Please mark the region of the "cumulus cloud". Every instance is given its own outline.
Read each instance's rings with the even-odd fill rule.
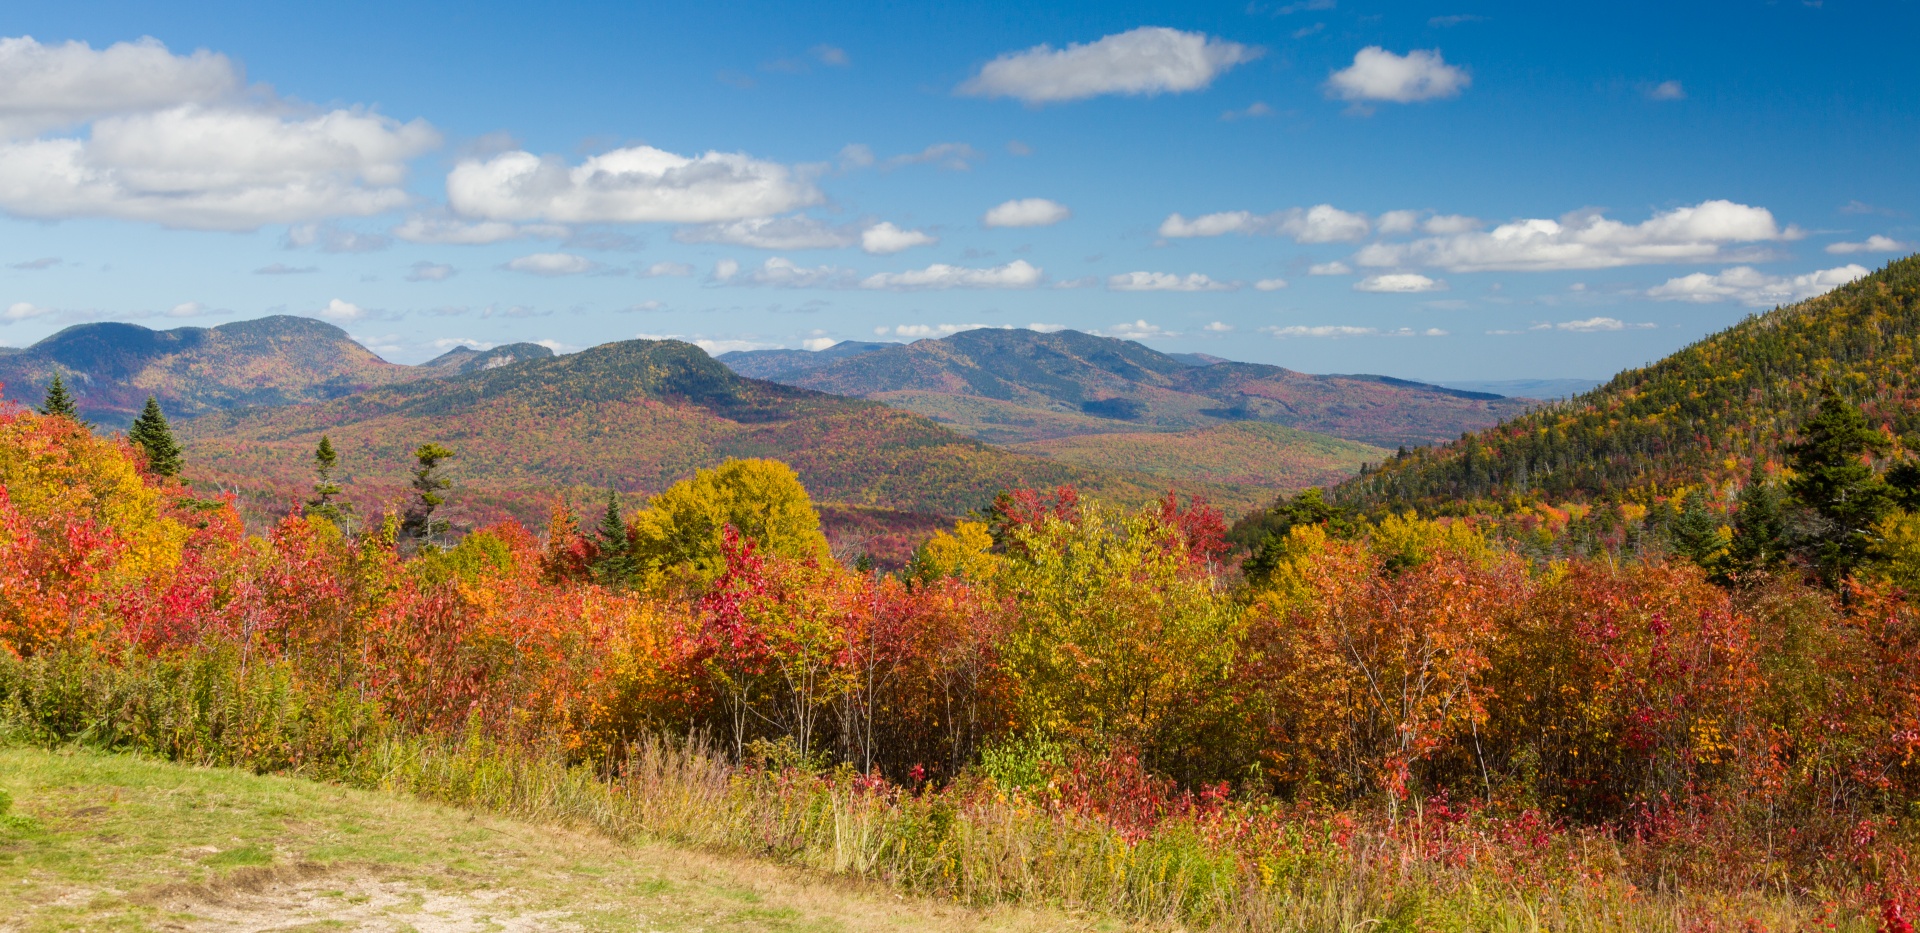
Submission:
[[[1356,53],[1353,64],[1347,68],[1332,73],[1326,85],[1328,96],[1360,104],[1378,101],[1408,103],[1458,96],[1471,82],[1471,77],[1462,69],[1445,63],[1439,51],[1414,50],[1403,56],[1392,53],[1379,46],[1369,46]]]
[[[892,336],[917,339],[924,338],[943,338],[961,332],[980,329],[991,329],[993,325],[975,323],[969,324],[957,324],[943,323],[930,325],[924,324],[914,324],[876,327],[874,333],[878,336]],[[1012,329],[1009,325],[1001,329]]]
[[[537,253],[516,258],[506,263],[505,268],[513,271],[545,276],[561,276],[581,274],[598,270],[599,265],[583,256],[565,253]]]
[[[43,316],[54,313],[54,309],[42,307],[26,302],[15,302],[7,307],[4,311],[0,311],[0,321],[11,323]]]
[[[1357,291],[1379,293],[1419,293],[1445,290],[1446,284],[1426,276],[1413,273],[1389,273],[1369,276],[1355,283],[1352,288]]]
[[[846,287],[853,285],[855,274],[852,270],[832,266],[804,267],[782,257],[774,257],[765,261],[760,268],[748,274],[744,281],[748,284],[766,286],[793,288]]]
[[[1052,200],[1041,198],[1025,198],[1006,201],[983,214],[982,225],[991,228],[1052,226],[1071,217],[1071,212],[1066,206]]]
[[[981,154],[970,145],[963,143],[937,143],[929,146],[920,152],[904,154],[890,158],[883,163],[881,167],[888,170],[910,165],[931,164],[951,171],[966,171],[971,169],[972,163],[982,158]]]
[[[1131,340],[1146,340],[1179,336],[1178,332],[1171,332],[1142,319],[1131,322],[1125,322],[1100,330],[1094,331],[1095,335]]]
[[[638,274],[643,277],[685,277],[692,276],[695,271],[694,267],[686,263],[670,261],[660,261],[637,268]]]
[[[1042,279],[1043,271],[1021,259],[1004,265],[988,268],[973,268],[942,264],[933,264],[924,269],[871,275],[860,282],[861,288],[906,290],[962,288],[1028,288],[1037,285]]]
[[[406,276],[407,281],[422,282],[432,282],[445,281],[457,273],[456,269],[450,265],[433,263],[424,260],[414,263]]]
[[[409,218],[391,231],[392,235],[407,242],[441,245],[483,245],[527,237],[535,238],[558,239],[568,236],[569,231],[563,226],[548,224],[516,224],[497,221],[471,222],[452,218],[417,215]]]
[[[1615,318],[1597,316],[1592,318],[1555,323],[1544,323],[1533,326],[1532,330],[1556,330],[1580,333],[1591,333],[1621,331],[1631,329],[1656,329],[1658,324],[1648,323],[1627,323]]]
[[[1187,292],[1224,291],[1235,290],[1240,286],[1236,283],[1219,282],[1204,274],[1194,273],[1183,277],[1177,274],[1160,272],[1136,271],[1109,277],[1107,287],[1113,291],[1164,291]]]
[[[802,349],[816,352],[827,349],[838,344],[839,340],[833,337],[817,337],[803,339],[800,343]]]
[[[1647,292],[1648,296],[1660,300],[1706,303],[1736,300],[1753,307],[1767,307],[1795,302],[1820,295],[1867,275],[1869,270],[1857,264],[1812,272],[1797,276],[1780,276],[1764,273],[1749,266],[1734,267],[1716,274],[1696,273],[1671,279]]]
[[[1004,54],[983,66],[979,73],[956,89],[962,96],[1011,97],[1032,105],[1083,99],[1105,94],[1148,95],[1204,90],[1221,73],[1260,56],[1259,49],[1191,32],[1162,27],[1142,27],[1087,43],[1074,43],[1060,50],[1044,43],[1023,51]]]
[[[362,319],[368,315],[368,311],[358,305],[336,298],[330,300],[328,304],[314,312],[317,316],[336,321],[353,321]]]
[[[730,280],[738,274],[741,265],[735,260],[731,259],[721,259],[715,263],[709,275],[709,281],[716,283],[723,283]]]
[[[703,224],[772,216],[820,203],[824,195],[809,181],[787,166],[737,153],[708,152],[692,158],[648,146],[634,146],[596,155],[577,165],[519,150],[459,162],[449,174],[446,183],[449,206],[465,217],[499,221],[542,221],[554,223],[592,223],[663,222]]]
[[[862,249],[869,254],[880,255],[892,254],[916,247],[935,244],[938,238],[921,231],[903,229],[890,222],[882,222],[868,227],[861,233],[860,240]]]
[[[1276,278],[1258,280],[1254,284],[1254,289],[1261,291],[1274,291],[1286,288],[1289,284],[1286,279]]]
[[[161,42],[148,36],[134,42],[120,42],[98,51],[79,41],[48,45],[26,36],[0,39],[0,136],[27,136],[46,130],[80,124],[101,116],[162,109],[186,103],[208,103],[226,99],[242,90],[244,82],[239,68],[226,57],[203,49],[186,56],[173,55]]]
[[[1260,234],[1285,236],[1302,243],[1317,243],[1355,241],[1365,237],[1372,227],[1365,215],[1341,210],[1325,203],[1304,209],[1294,208],[1259,216],[1248,211],[1219,212],[1199,216],[1190,220],[1178,213],[1169,215],[1159,227],[1159,236],[1170,238],[1213,237],[1229,234],[1253,235]]]
[[[1489,231],[1475,230],[1420,239],[1407,243],[1373,243],[1361,249],[1354,258],[1361,266],[1431,266],[1458,272],[1573,270],[1732,258],[1729,247],[1794,239],[1802,235],[1796,227],[1781,228],[1769,210],[1724,200],[1713,200],[1660,213],[1637,225],[1609,219],[1597,211],[1575,211],[1557,220],[1529,219],[1502,224]]]
[[[797,250],[842,248],[857,242],[857,234],[849,228],[831,226],[803,214],[784,217],[760,217],[692,227],[681,227],[672,237],[682,243],[707,243],[731,245],[773,250]]]
[[[1202,329],[1210,333],[1227,333],[1235,330],[1234,326],[1218,321],[1214,321],[1204,326]]]
[[[1873,235],[1861,242],[1835,242],[1826,246],[1824,251],[1830,254],[1846,254],[1905,251],[1911,248],[1909,244],[1903,243],[1883,235]]]
[[[1308,274],[1314,276],[1333,276],[1350,275],[1353,271],[1346,263],[1338,261],[1312,264],[1308,270]]]

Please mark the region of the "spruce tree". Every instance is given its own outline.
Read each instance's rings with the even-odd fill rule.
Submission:
[[[1829,585],[1837,585],[1867,556],[1871,548],[1871,531],[1892,506],[1890,491],[1865,459],[1870,454],[1885,454],[1890,444],[1888,438],[1870,425],[1859,409],[1838,395],[1831,385],[1824,385],[1817,411],[1802,425],[1800,439],[1785,448],[1794,474],[1787,487],[1795,503],[1804,509],[1806,519],[1800,536],[1805,550]]]
[[[617,493],[609,488],[605,510],[596,532],[601,556],[594,565],[594,573],[604,584],[615,585],[625,582],[631,575],[633,567],[626,526],[621,514]]]
[[[1727,535],[1717,516],[1709,509],[1706,493],[1696,488],[1685,497],[1679,509],[1665,525],[1668,543],[1673,552],[1710,571],[1718,569],[1721,561],[1725,558],[1728,545]]]
[[[171,477],[179,475],[183,465],[181,448],[172,435],[167,421],[155,397],[150,395],[141,413],[132,424],[127,438],[144,450],[147,457],[149,469],[156,475]]]
[[[414,452],[417,463],[411,485],[417,497],[403,516],[402,530],[424,547],[433,547],[436,535],[446,530],[446,522],[433,517],[436,509],[446,501],[440,492],[451,488],[451,481],[440,473],[440,464],[454,455],[453,451],[434,443],[420,445]]]
[[[1788,548],[1785,503],[1779,487],[1766,477],[1762,463],[1756,460],[1747,483],[1740,491],[1734,515],[1732,540],[1729,545],[1724,576],[1735,581],[1774,569],[1785,561]]]
[[[41,415],[61,417],[80,422],[75,401],[69,392],[60,374],[56,371],[46,388],[43,402],[38,410]]]
[[[351,504],[333,501],[342,491],[342,487],[333,478],[333,471],[337,468],[338,456],[328,437],[323,434],[314,453],[314,466],[315,480],[312,487],[313,495],[305,505],[305,514],[327,519],[344,530],[348,514],[353,510]]]

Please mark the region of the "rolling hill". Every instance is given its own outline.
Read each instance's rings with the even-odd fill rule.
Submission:
[[[921,414],[975,437],[1000,443],[1016,443],[1087,434],[1196,429],[1241,421],[1264,422],[1385,447],[1439,443],[1527,410],[1532,402],[1375,376],[1310,375],[1268,365],[1172,357],[1135,342],[1066,331],[978,329],[942,338],[865,349],[814,365],[790,366],[766,377],[789,385],[880,401]],[[762,356],[733,362],[758,367],[774,358]]]
[[[265,509],[282,509],[306,490],[312,451],[324,432],[341,453],[343,479],[372,501],[401,499],[412,448],[428,440],[452,447],[460,500],[472,521],[504,513],[543,523],[545,505],[556,491],[616,488],[626,492],[651,492],[730,457],[774,457],[792,464],[820,503],[911,513],[951,515],[985,505],[1000,488],[1071,483],[1110,499],[1139,503],[1173,486],[1205,494],[1236,512],[1271,496],[1270,490],[1177,482],[1141,473],[1092,468],[1006,451],[954,433],[912,413],[875,403],[742,378],[688,343],[638,340],[608,344],[562,357],[540,357],[451,377],[391,385],[316,404],[211,413],[179,424],[192,480],[246,494]]]
[[[368,388],[430,375],[428,370],[386,362],[331,324],[303,317],[275,316],[206,328],[191,327],[160,331],[128,323],[94,323],[71,326],[17,353],[0,356],[0,378],[6,398],[37,405],[47,383],[57,370],[69,384],[84,416],[106,427],[124,426],[137,414],[149,394],[157,396],[170,416],[185,417],[232,408],[279,405],[332,399]]]
[[[1335,490],[1338,500],[1367,508],[1460,509],[1466,502],[1490,509],[1512,500],[1598,500],[1657,495],[1680,486],[1743,480],[1754,460],[1778,461],[1781,447],[1815,405],[1822,382],[1829,382],[1912,451],[1920,446],[1920,255],[1892,262],[1878,272],[1819,297],[1754,316],[1646,367],[1625,371],[1594,390],[1439,447],[1406,452]]]

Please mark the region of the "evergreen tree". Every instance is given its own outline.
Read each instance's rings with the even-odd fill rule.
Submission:
[[[1760,462],[1756,461],[1746,485],[1740,491],[1734,516],[1733,531],[1722,577],[1737,580],[1778,567],[1787,557],[1786,504],[1778,486],[1769,481]]]
[[[1800,536],[1805,550],[1828,584],[1836,585],[1870,553],[1872,529],[1893,505],[1889,490],[1865,459],[1868,454],[1885,454],[1890,441],[1870,425],[1859,409],[1838,395],[1831,385],[1825,385],[1816,411],[1802,426],[1799,440],[1785,447],[1794,476],[1788,483],[1788,492],[1806,514]]]
[[[337,468],[338,456],[328,437],[323,435],[319,442],[314,455],[315,480],[312,487],[313,495],[305,504],[305,515],[323,517],[344,529],[352,507],[351,503],[336,502],[334,498],[342,493],[342,487],[333,478],[333,471]]]
[[[632,574],[634,563],[632,558],[626,525],[621,515],[617,493],[609,488],[605,510],[596,532],[601,556],[595,563],[593,569],[597,578],[607,585],[616,585],[626,582]]]
[[[1710,571],[1717,570],[1727,554],[1728,542],[1727,531],[1709,507],[1705,492],[1696,488],[1685,497],[1679,509],[1665,525],[1666,535],[1669,546],[1674,553]]]
[[[411,485],[416,495],[414,503],[408,507],[403,517],[402,530],[424,547],[434,547],[436,536],[446,530],[446,523],[434,517],[434,511],[446,501],[440,493],[451,487],[451,481],[440,472],[441,463],[455,455],[452,451],[435,443],[428,443],[420,446],[413,452],[417,462]]]
[[[76,403],[66,386],[60,374],[56,372],[47,386],[42,404],[38,410],[42,415],[62,417],[84,424],[79,417]]]
[[[149,468],[155,475],[171,477],[177,476],[183,467],[182,452],[155,397],[150,395],[141,413],[132,424],[127,438],[143,449],[147,457]]]

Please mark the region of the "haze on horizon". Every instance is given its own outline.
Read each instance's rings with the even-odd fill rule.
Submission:
[[[206,326],[282,312],[331,320],[387,359],[416,363],[452,348],[534,340],[563,351],[636,336],[679,336],[713,352],[939,336],[974,326],[1064,327],[1309,372],[1373,372],[1431,381],[1601,376],[1654,359],[1756,311],[1824,292],[1915,249],[1920,192],[1900,156],[1920,143],[1920,93],[1901,43],[1920,23],[1915,4],[1726,3],[1682,11],[1644,3],[1578,9],[1520,4],[1357,4],[1350,0],[917,9],[877,6],[506,4],[121,4],[83,9],[33,0],[0,13],[0,341],[18,347],[82,320]]]

